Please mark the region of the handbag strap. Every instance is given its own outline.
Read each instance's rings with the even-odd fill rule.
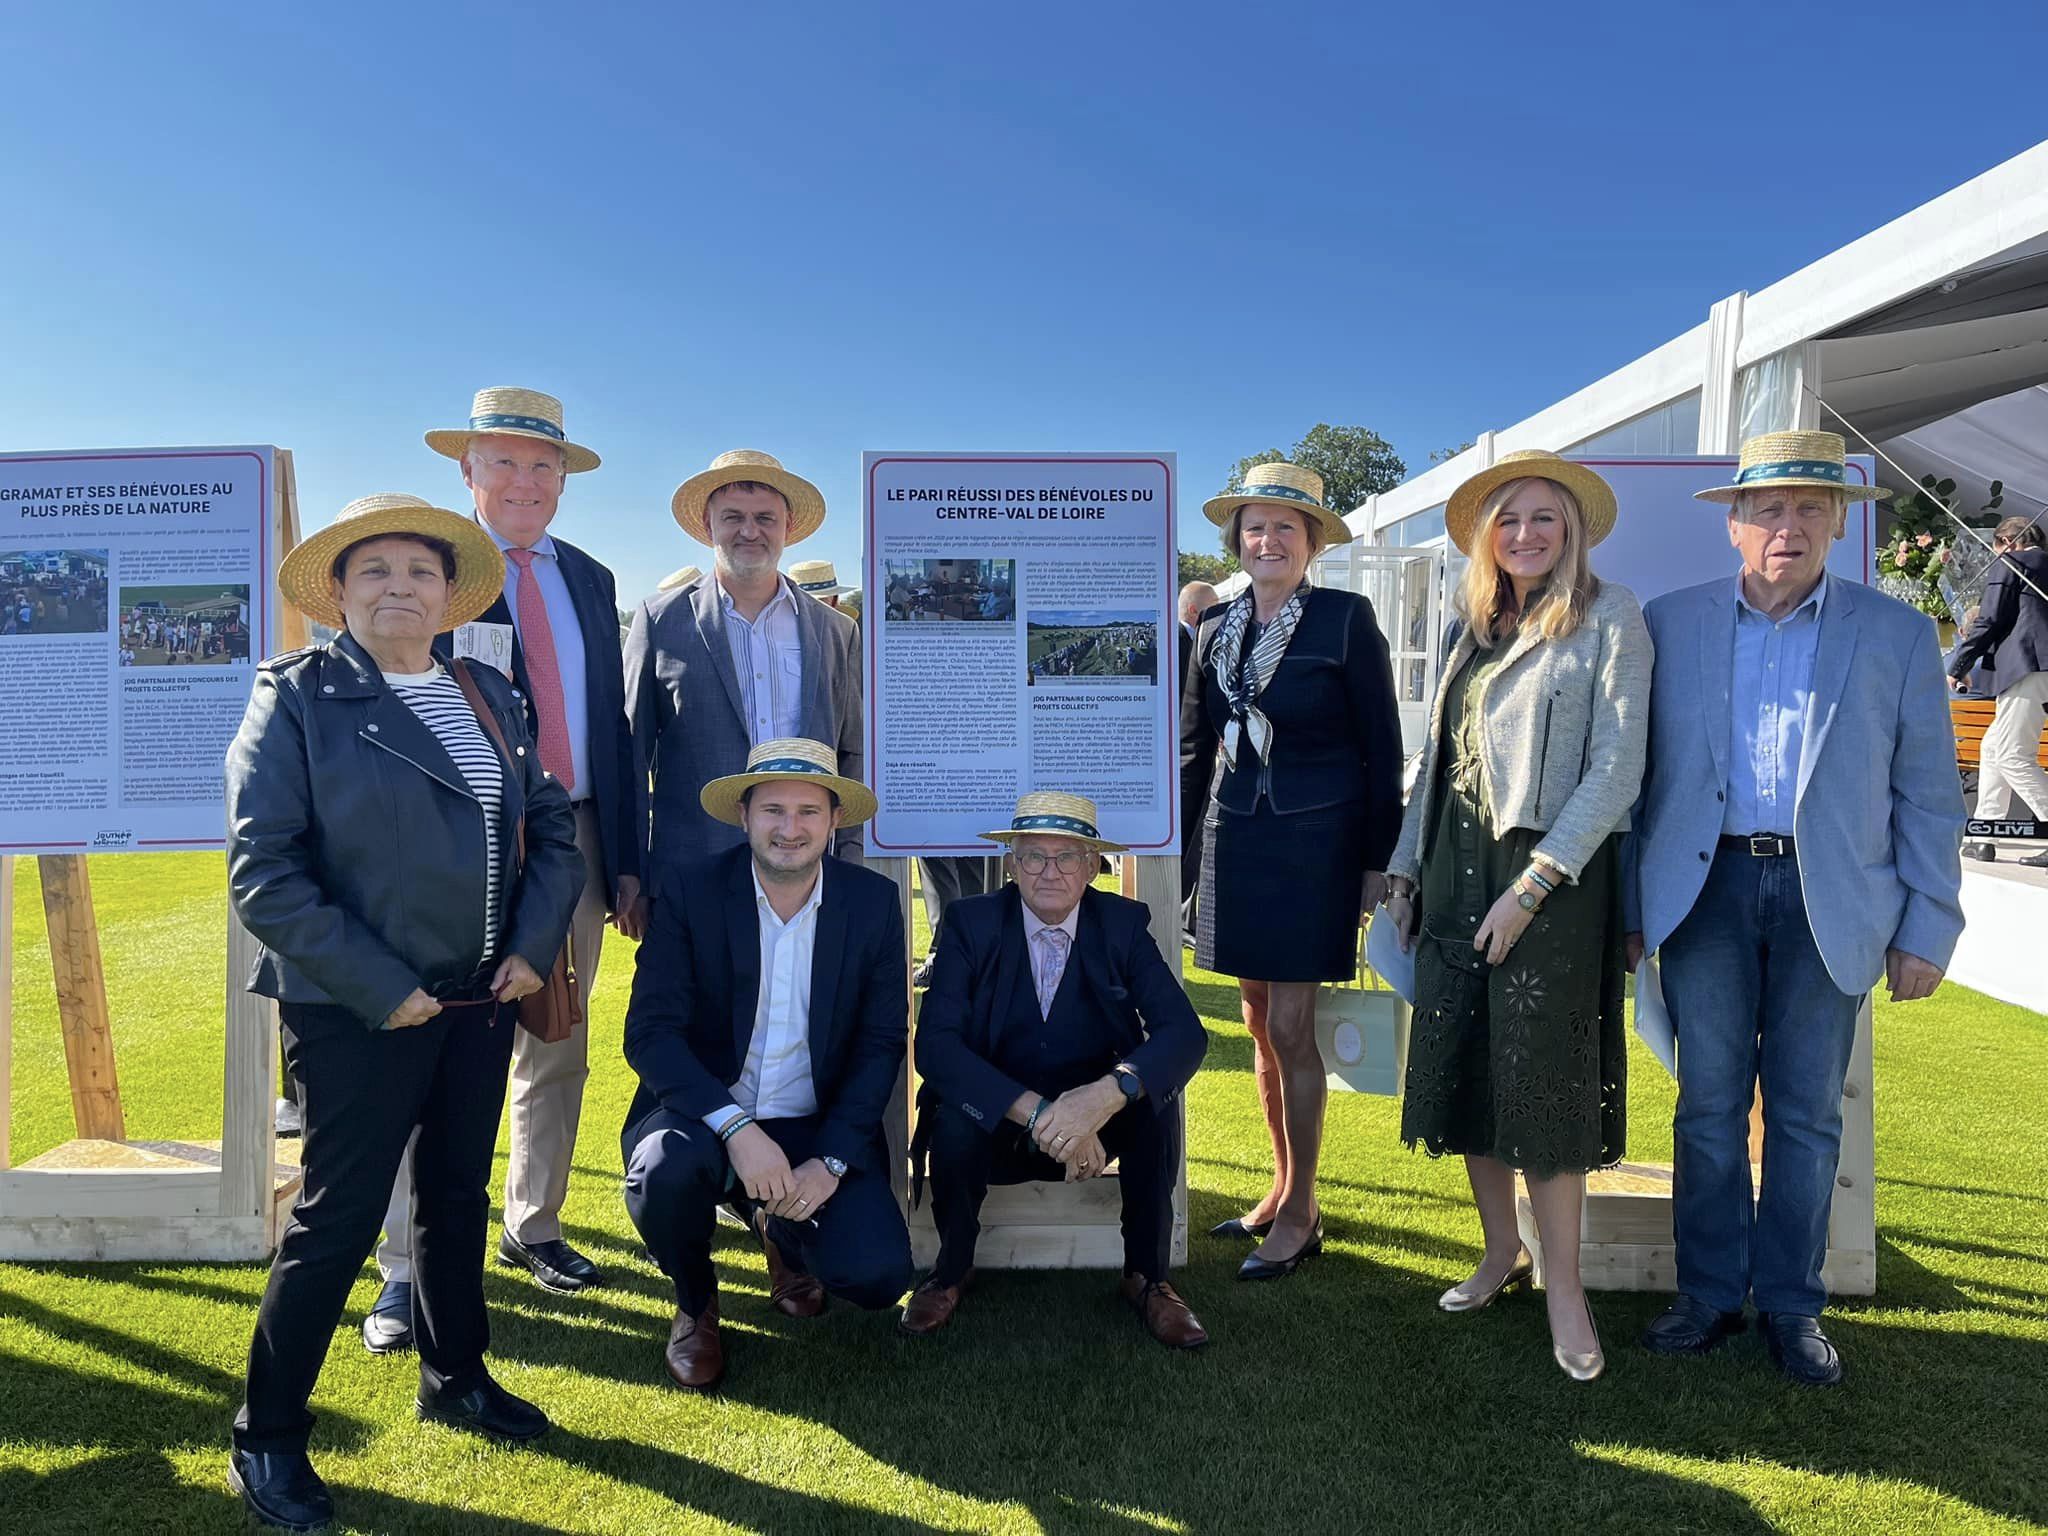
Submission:
[[[495,742],[508,772],[514,770],[514,759],[499,721],[482,696],[464,660],[452,657],[448,666],[479,722]],[[526,859],[525,822],[522,797],[522,812],[514,830],[519,866],[523,869]]]

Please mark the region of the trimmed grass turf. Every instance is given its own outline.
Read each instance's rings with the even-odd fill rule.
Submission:
[[[1323,1182],[1330,1249],[1288,1282],[1234,1285],[1239,1248],[1198,1236],[1180,1283],[1216,1338],[1198,1357],[1170,1355],[1144,1338],[1099,1273],[987,1274],[940,1338],[904,1341],[888,1316],[833,1309],[801,1325],[769,1310],[758,1248],[719,1228],[731,1373],[720,1396],[696,1400],[669,1388],[658,1358],[671,1308],[662,1279],[642,1264],[618,1194],[617,1126],[631,1081],[617,1052],[631,948],[613,938],[597,996],[593,1075],[567,1223],[613,1284],[583,1299],[556,1298],[493,1265],[487,1279],[499,1378],[547,1407],[560,1427],[538,1448],[503,1453],[411,1418],[411,1364],[367,1357],[352,1334],[377,1287],[367,1264],[317,1392],[314,1452],[350,1530],[484,1533],[754,1531],[1510,1531],[1920,1533],[2048,1528],[2048,1028],[2039,1016],[1951,988],[1930,1004],[1878,1007],[1879,1297],[1831,1313],[1852,1376],[1840,1393],[1806,1394],[1780,1382],[1750,1337],[1710,1361],[1659,1362],[1630,1346],[1661,1297],[1597,1296],[1611,1372],[1591,1388],[1568,1383],[1550,1363],[1540,1298],[1451,1319],[1432,1300],[1475,1262],[1478,1232],[1459,1166],[1403,1151],[1392,1100],[1333,1096]],[[242,1530],[220,1475],[263,1266],[0,1265],[0,1533]],[[195,855],[122,855],[92,861],[131,1136],[218,1134],[222,880],[219,860]],[[1212,1030],[1208,1063],[1189,1093],[1191,1215],[1198,1232],[1257,1196],[1265,1154],[1232,987],[1198,973],[1193,993]],[[18,864],[14,1153],[26,1158],[71,1134],[34,865]],[[1667,1158],[1672,1085],[1640,1050],[1632,1062],[1630,1155]]]

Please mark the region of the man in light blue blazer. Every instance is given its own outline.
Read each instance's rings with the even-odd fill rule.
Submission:
[[[1843,439],[1829,432],[1771,433],[1744,443],[1735,485],[1698,494],[1725,505],[1740,572],[1655,599],[1644,612],[1655,644],[1647,773],[1624,860],[1624,908],[1632,968],[1642,953],[1657,953],[1679,1047],[1674,1176],[1678,1298],[1643,1336],[1656,1354],[1704,1354],[1744,1328],[1744,1303],[1753,1298],[1770,1357],[1795,1382],[1828,1387],[1842,1379],[1840,1356],[1818,1323],[1826,1295],[1821,1276],[1842,1127],[1841,1098],[1862,1001],[1882,974],[1897,1001],[1927,997],[1939,982],[1962,930],[1959,845],[1965,817],[1934,624],[1922,614],[1871,589],[1826,574],[1828,546],[1843,534],[1847,501],[1890,494],[1846,483]],[[1748,1114],[1760,1080],[1764,1106],[1764,1175],[1754,1203],[1747,1149]]]

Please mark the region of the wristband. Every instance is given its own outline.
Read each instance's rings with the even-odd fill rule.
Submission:
[[[743,1111],[728,1121],[716,1134],[722,1145],[727,1142],[740,1130],[755,1123],[754,1116]]]
[[[1027,1136],[1031,1133],[1037,1120],[1043,1112],[1051,1106],[1051,1101],[1041,1096],[1024,1123],[1023,1129]]]
[[[1525,872],[1525,877],[1548,893],[1554,893],[1557,889],[1556,884],[1542,874],[1533,863]]]

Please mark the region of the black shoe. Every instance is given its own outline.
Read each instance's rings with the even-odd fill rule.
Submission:
[[[415,1402],[420,1419],[440,1422],[474,1432],[499,1443],[520,1443],[537,1438],[551,1427],[550,1420],[539,1407],[508,1392],[487,1377],[480,1385],[456,1396],[440,1392],[429,1393],[423,1386]]]
[[[2048,868],[2048,851],[2017,859],[2017,863],[2022,866],[2040,868]]]
[[[1655,1354],[1670,1356],[1705,1354],[1717,1348],[1729,1338],[1744,1331],[1747,1323],[1741,1311],[1723,1313],[1692,1297],[1680,1294],[1668,1309],[1650,1324],[1641,1337],[1642,1347]]]
[[[1323,1229],[1320,1218],[1309,1240],[1294,1255],[1282,1260],[1273,1260],[1262,1257],[1263,1249],[1256,1251],[1241,1262],[1237,1277],[1240,1281],[1262,1281],[1281,1278],[1293,1273],[1307,1259],[1320,1253],[1323,1246]]]
[[[1823,1332],[1817,1318],[1799,1315],[1759,1313],[1758,1321],[1770,1359],[1787,1378],[1800,1385],[1815,1387],[1834,1387],[1842,1382],[1844,1371],[1839,1353]]]
[[[1998,857],[1996,845],[1989,842],[1965,842],[1960,849],[1962,857],[1985,862],[1996,862]]]
[[[363,1345],[371,1354],[382,1355],[410,1351],[414,1345],[412,1321],[412,1283],[408,1281],[386,1281],[376,1303],[362,1323],[361,1333]]]
[[[571,1294],[602,1284],[602,1275],[593,1262],[559,1239],[530,1244],[522,1243],[508,1232],[502,1232],[498,1252],[500,1261],[509,1266],[527,1269],[543,1288],[562,1294]]]
[[[334,1518],[331,1495],[304,1452],[250,1452],[232,1449],[227,1472],[228,1487],[241,1498],[252,1515],[264,1525],[296,1532],[309,1532],[326,1528]]]
[[[1247,1222],[1243,1217],[1233,1217],[1212,1227],[1207,1235],[1220,1238],[1251,1239],[1256,1240],[1264,1237],[1271,1230],[1272,1222],[1270,1218],[1263,1222]]]

